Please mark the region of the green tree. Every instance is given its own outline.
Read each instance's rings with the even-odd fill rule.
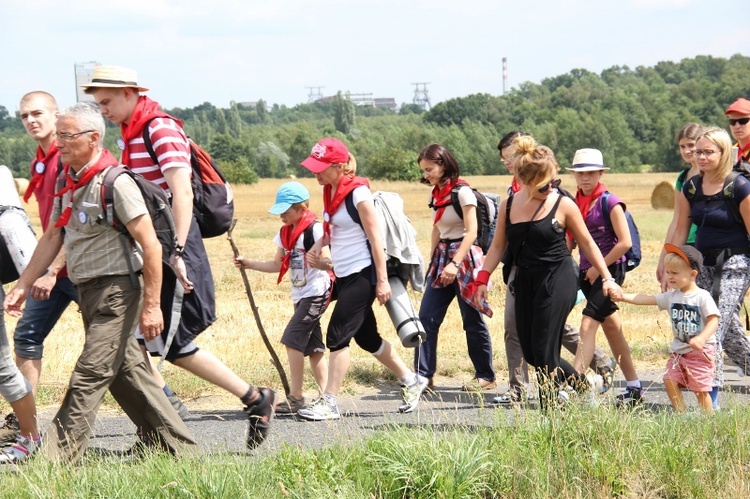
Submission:
[[[238,139],[241,133],[242,123],[236,101],[231,101],[230,106],[228,124],[228,128],[230,135]]]
[[[350,133],[355,124],[355,110],[354,105],[349,96],[343,97],[340,90],[335,101],[335,112],[334,123],[335,129],[341,133],[346,134]]]
[[[219,134],[227,134],[228,130],[228,126],[225,114],[222,108],[218,108],[214,111],[216,119],[216,129]]]

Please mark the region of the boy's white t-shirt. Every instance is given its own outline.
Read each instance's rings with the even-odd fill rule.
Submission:
[[[290,266],[287,274],[292,284],[291,289],[291,297],[294,303],[297,303],[300,299],[324,295],[330,287],[330,277],[326,271],[315,268],[309,266],[306,259],[306,252],[304,246],[304,232],[297,239],[290,261]],[[322,223],[314,223],[313,230],[313,239],[317,242],[323,235],[323,227]],[[280,233],[277,233],[272,241],[279,247],[284,249],[281,242]]]
[[[718,307],[708,291],[702,289],[686,294],[678,289],[669,291],[656,296],[657,305],[660,310],[669,310],[674,338],[670,346],[671,352],[682,354],[694,351],[688,342],[690,338],[700,333],[705,326],[706,319],[713,315],[720,316]],[[716,337],[712,334],[705,344],[716,344]]]
[[[334,272],[337,277],[343,277],[354,274],[371,265],[372,261],[366,235],[362,227],[350,217],[344,200],[340,205],[335,213],[330,217],[331,231],[331,253],[334,266]],[[352,191],[352,200],[355,207],[364,201],[373,204],[372,194],[368,186],[359,186]]]

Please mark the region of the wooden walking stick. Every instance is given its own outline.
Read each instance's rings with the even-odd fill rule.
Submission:
[[[246,291],[256,323],[263,341],[271,356],[274,365],[279,375],[286,395],[290,394],[290,387],[283,367],[263,327],[259,312],[254,299],[249,281],[245,269],[240,266],[240,270]],[[239,250],[232,237],[232,232],[238,219],[233,219],[232,223],[227,233],[227,238],[231,245],[235,258],[241,255]]]

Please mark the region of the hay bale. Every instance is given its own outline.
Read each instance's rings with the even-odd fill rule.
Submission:
[[[674,209],[675,190],[673,184],[666,181],[661,181],[654,189],[651,196],[651,206],[655,209]]]
[[[15,181],[16,188],[20,196],[23,196],[29,184],[29,180],[28,179],[20,178],[14,178],[14,183]]]

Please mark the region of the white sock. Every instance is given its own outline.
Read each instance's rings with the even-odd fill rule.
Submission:
[[[639,379],[638,379],[631,381],[627,381],[627,387],[632,388],[640,388],[642,387],[641,383]]]
[[[412,372],[410,372],[410,373],[400,378],[399,379],[400,383],[405,386],[410,386],[414,385],[417,381],[417,377],[416,373]]]

